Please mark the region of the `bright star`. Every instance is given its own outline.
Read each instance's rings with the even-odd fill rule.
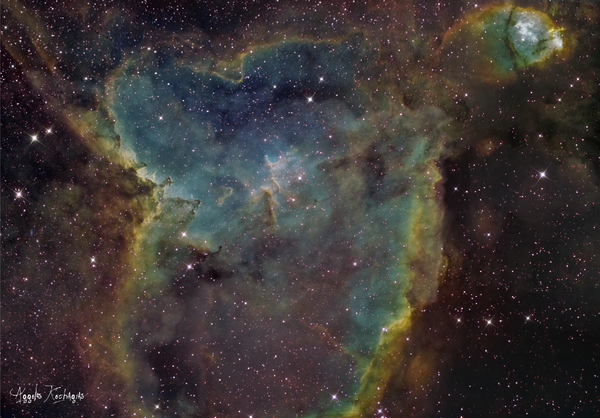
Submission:
[[[548,177],[546,173],[549,167],[550,167],[550,163],[546,168],[546,169],[542,171],[534,170],[539,174],[539,178],[537,180],[535,184],[536,186],[542,179],[546,179],[554,183],[554,181],[550,180],[552,179]]]

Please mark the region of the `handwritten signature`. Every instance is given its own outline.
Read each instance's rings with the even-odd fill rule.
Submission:
[[[42,403],[51,402],[53,405],[61,402],[70,401],[74,404],[78,401],[84,400],[85,396],[82,392],[73,393],[65,388],[64,390],[62,386],[48,385],[44,385],[46,389],[47,394],[44,395],[38,391],[38,383],[33,391],[27,392],[20,385],[16,391],[13,389],[10,390],[10,395],[16,398],[16,403],[26,404],[30,404],[34,402],[43,400]],[[62,388],[62,393],[60,392]]]

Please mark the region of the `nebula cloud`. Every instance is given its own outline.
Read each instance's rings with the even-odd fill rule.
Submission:
[[[594,2],[562,5],[544,3],[474,4],[467,2],[345,2],[329,6],[314,2],[196,3],[38,3],[12,1],[3,6],[2,169],[2,416],[386,417],[594,415],[597,411],[595,356],[600,342],[597,303],[599,299],[598,148],[597,28],[600,11]]]

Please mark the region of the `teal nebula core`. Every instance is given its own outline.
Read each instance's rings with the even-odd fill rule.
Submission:
[[[239,81],[181,63],[166,52],[136,57],[114,78],[111,108],[123,146],[143,167],[138,173],[164,185],[159,215],[148,224],[140,253],[139,304],[132,307],[132,329],[139,329],[129,348],[139,366],[140,394],[157,393],[157,371],[147,366],[159,352],[177,352],[178,343],[196,346],[197,369],[190,370],[190,381],[207,382],[205,368],[219,371],[209,382],[221,392],[240,390],[239,409],[253,411],[280,400],[278,409],[263,409],[268,415],[289,416],[296,411],[340,410],[349,406],[385,328],[409,308],[403,295],[408,285],[408,267],[399,260],[411,243],[413,205],[417,199],[431,198],[432,174],[426,163],[437,155],[435,129],[447,119],[437,108],[391,113],[388,100],[369,101],[368,80],[382,73],[375,52],[358,36],[337,42],[289,41],[257,49],[243,56]],[[189,406],[188,413],[206,413],[209,383],[206,388],[193,388],[195,402],[189,405],[190,393],[171,394],[173,398]],[[293,392],[305,394],[302,406],[286,402],[286,391],[263,377],[266,370],[279,382],[284,372]],[[251,397],[243,393],[254,387]],[[322,371],[311,375],[309,369]]]
[[[541,12],[509,5],[495,7],[483,13],[480,22],[474,23],[475,29],[475,41],[486,58],[493,60],[498,72],[502,74],[508,74],[516,70],[522,69],[545,60],[554,53],[561,50],[563,46],[561,34],[553,25],[552,21],[546,15]]]
[[[524,9],[517,9],[512,13],[508,28],[508,38],[515,53],[515,59],[517,66],[523,68],[535,63],[542,61],[558,50],[562,49],[563,43],[560,33],[556,31],[551,25],[551,21],[544,15],[538,12]]]

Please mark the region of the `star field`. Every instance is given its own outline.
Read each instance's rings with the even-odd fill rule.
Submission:
[[[598,5],[592,1],[491,3],[420,1],[319,2],[315,1],[171,2],[10,1],[2,6],[2,320],[1,324],[2,416],[13,417],[524,417],[598,417],[599,409],[600,194]]]

